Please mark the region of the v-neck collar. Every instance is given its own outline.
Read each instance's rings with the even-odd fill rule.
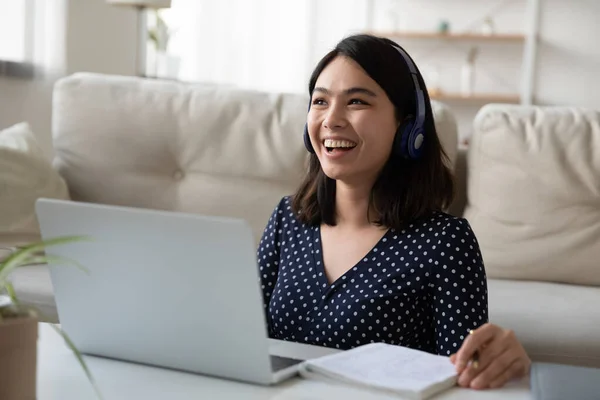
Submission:
[[[324,264],[322,242],[321,229],[320,225],[313,229],[313,243],[315,243],[312,253],[313,261],[315,263],[317,274],[317,279],[319,287],[324,292],[339,286],[342,282],[349,281],[357,272],[362,264],[374,253],[375,249],[379,249],[384,241],[388,239],[388,236],[392,233],[393,229],[389,228],[376,243],[356,264],[337,279],[330,284],[327,278]]]

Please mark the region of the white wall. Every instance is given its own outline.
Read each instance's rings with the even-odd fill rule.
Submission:
[[[66,5],[66,30],[59,39],[64,41],[61,51],[64,67],[63,74],[69,74],[78,71],[86,71],[130,75],[136,72],[136,29],[137,17],[133,9],[110,6],[102,0],[67,0]],[[28,121],[31,125],[48,157],[52,158],[51,121],[51,106],[52,88],[56,78],[39,78],[28,80],[0,77],[0,129],[22,121]]]
[[[552,105],[570,105],[600,109],[600,25],[598,21],[600,17],[600,0],[543,0],[540,22],[540,41],[537,65],[537,75],[535,96],[538,103]]]
[[[106,4],[105,0],[70,0],[67,36],[67,73],[82,71],[130,75],[136,74],[137,20],[136,11],[132,8],[124,6],[113,6]]]

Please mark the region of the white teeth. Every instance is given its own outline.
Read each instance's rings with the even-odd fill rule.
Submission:
[[[339,140],[325,139],[324,142],[324,146],[330,148],[351,148],[356,146],[356,143],[350,141],[344,140]]]

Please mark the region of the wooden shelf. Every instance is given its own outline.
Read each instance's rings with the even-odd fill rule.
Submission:
[[[430,93],[430,98],[434,100],[443,101],[479,103],[503,103],[516,104],[520,103],[520,95],[491,94],[483,93],[477,94],[477,93],[470,96],[464,96],[459,93]]]
[[[110,5],[119,6],[126,6],[133,7],[154,9],[167,8],[171,7],[172,0],[106,0]]]
[[[475,33],[448,33],[446,34],[434,32],[412,32],[390,31],[373,31],[369,32],[366,32],[374,35],[392,38],[421,39],[443,40],[458,41],[477,41],[500,42],[524,42],[525,36],[521,34],[497,34],[487,35]]]

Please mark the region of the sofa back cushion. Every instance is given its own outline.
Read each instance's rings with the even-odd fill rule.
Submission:
[[[85,73],[78,73],[58,81],[55,87],[53,105],[53,138],[56,156],[55,165],[68,182],[72,198],[81,201],[243,218],[249,222],[258,242],[270,215],[280,197],[293,193],[303,176],[307,156],[302,137],[309,96],[296,94],[266,93],[208,84],[197,84]],[[456,154],[457,133],[455,119],[447,107],[440,103],[434,103],[434,110],[441,139],[452,162]]]
[[[470,221],[480,243],[489,278],[499,278],[560,282],[585,285],[600,285],[600,111],[560,107],[529,107],[514,105],[488,105],[481,109],[475,120],[473,136],[469,148],[468,203],[464,216]]]

